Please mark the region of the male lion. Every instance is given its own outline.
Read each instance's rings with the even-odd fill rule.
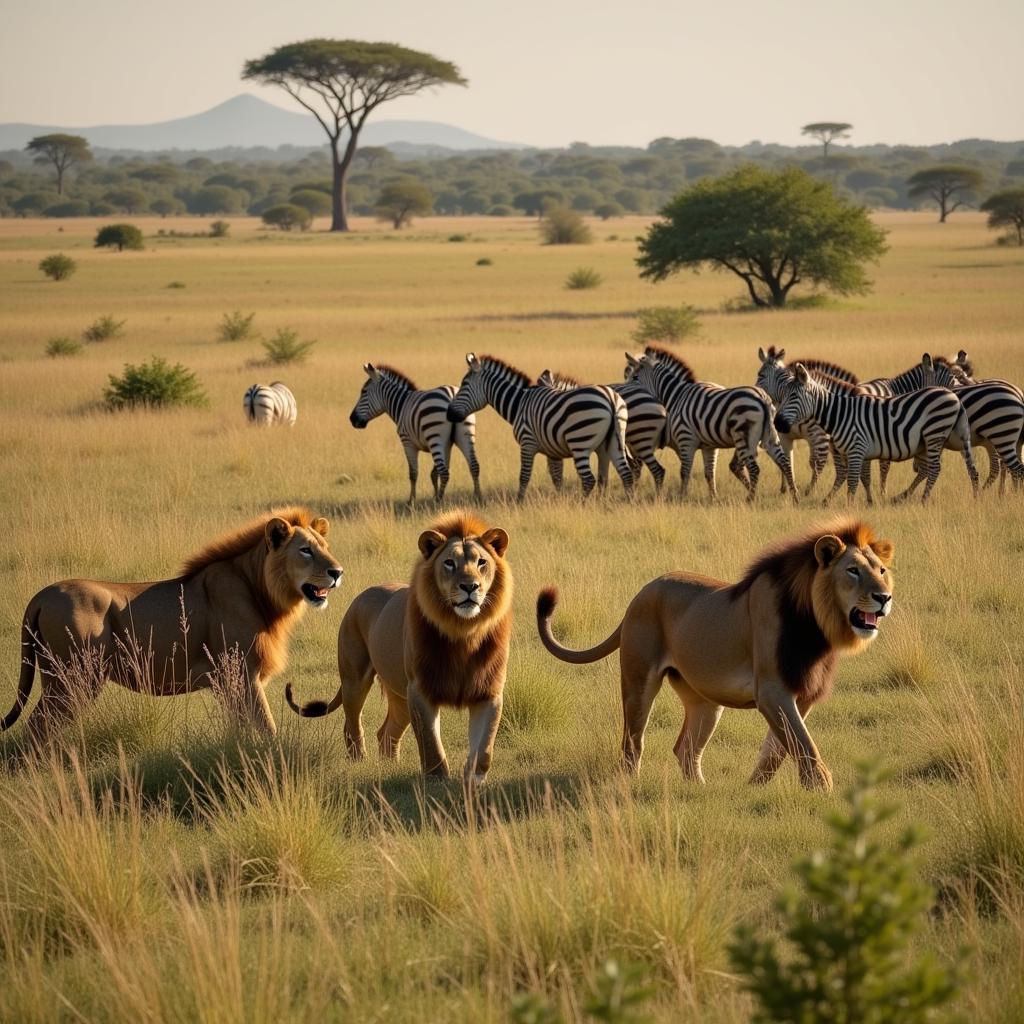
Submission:
[[[293,700],[290,684],[285,691],[290,708],[305,717],[318,717],[345,707],[345,738],[351,758],[360,759],[366,754],[360,715],[375,676],[380,679],[387,702],[387,716],[377,734],[381,756],[397,758],[401,739],[411,720],[419,751],[423,773],[447,778],[450,770],[439,732],[439,707],[469,708],[469,754],[463,774],[467,783],[482,783],[489,768],[501,713],[511,625],[512,576],[505,557],[510,539],[504,529],[490,529],[463,510],[440,517],[418,539],[420,555],[414,567],[411,584],[384,584],[369,588],[356,597],[343,618],[338,637],[339,690],[331,702],[313,701],[300,707]]]
[[[627,768],[637,770],[642,754],[644,733],[652,703],[666,676],[685,708],[684,725],[673,750],[686,777],[702,783],[701,756],[716,727],[724,707],[759,709],[770,726],[750,782],[766,782],[774,775],[787,753],[795,757],[803,786],[831,788],[831,776],[803,722],[811,707],[829,693],[839,653],[856,653],[877,635],[878,620],[892,610],[891,541],[877,539],[867,523],[842,519],[781,542],[760,555],[735,584],[686,573],[672,573],[649,582],[632,601],[620,625],[604,642],[586,652],[565,649],[553,638],[550,622],[558,597],[553,587],[540,592],[537,604],[538,629],[544,646],[558,659],[575,664],[594,662],[619,649],[624,720],[622,751]]]
[[[301,508],[279,509],[211,542],[186,561],[180,577],[152,583],[113,583],[73,578],[48,586],[29,601],[22,624],[23,660],[16,703],[0,725],[5,730],[17,720],[28,700],[38,661],[42,693],[26,724],[33,740],[43,739],[53,725],[72,719],[108,679],[134,690],[159,696],[174,695],[214,685],[220,665],[236,651],[242,660],[239,699],[233,709],[272,736],[277,730],[262,688],[286,663],[289,634],[306,604],[324,608],[330,591],[339,584],[343,570],[327,548],[328,522]]]

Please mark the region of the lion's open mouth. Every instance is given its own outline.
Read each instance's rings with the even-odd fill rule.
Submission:
[[[877,631],[879,614],[875,612],[864,611],[854,606],[849,615],[849,619],[852,626],[856,629],[866,631]]]
[[[306,582],[301,587],[302,592],[306,599],[313,605],[318,607],[326,604],[330,589],[329,587],[318,587],[312,583]]]

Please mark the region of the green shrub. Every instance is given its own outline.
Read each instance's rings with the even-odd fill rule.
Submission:
[[[186,286],[185,282],[175,280],[170,282],[165,286],[169,289],[184,289]]]
[[[228,236],[231,227],[230,222],[218,219],[211,223],[209,232],[211,237],[221,238]]]
[[[51,357],[60,357],[77,355],[81,352],[83,347],[79,341],[67,336],[59,336],[50,339],[46,346],[45,353]]]
[[[120,335],[126,321],[116,321],[112,315],[105,315],[98,318],[83,331],[83,336],[87,342],[101,342]]]
[[[305,361],[312,347],[316,344],[315,340],[299,341],[297,331],[287,328],[280,328],[273,337],[262,342],[263,347],[267,354],[267,362],[274,364],[285,364]]]
[[[218,340],[224,342],[243,340],[250,335],[255,312],[244,316],[238,309],[230,313],[225,313],[218,328]]]
[[[480,257],[476,262],[475,266],[493,266],[493,260],[488,257]]]
[[[457,243],[463,242],[467,241],[468,237],[467,234],[455,233],[448,236],[448,242]]]
[[[650,981],[650,969],[644,964],[622,964],[610,958],[601,967],[593,981],[591,994],[582,1001],[585,1019],[614,1024],[646,1024],[653,1019],[644,1012],[644,1008],[654,994]],[[513,1024],[564,1024],[564,1018],[548,999],[538,993],[523,993],[512,999],[510,1018]]]
[[[547,208],[540,227],[544,244],[589,244],[592,240],[592,233],[578,212],[563,206],[554,206]]]
[[[893,849],[877,841],[872,834],[875,827],[892,816],[894,808],[880,804],[873,791],[882,777],[878,770],[863,765],[847,796],[849,811],[832,813],[827,820],[834,836],[830,848],[799,861],[794,867],[803,892],[785,891],[776,902],[790,950],[780,957],[775,940],[761,938],[750,924],[738,926],[730,951],[731,960],[758,1004],[751,1019],[756,1023],[832,1021],[842,1024],[917,1024],[932,1019],[931,1010],[948,1002],[956,993],[959,982],[958,971],[941,969],[927,954],[916,960],[909,955],[910,942],[931,907],[933,895],[916,877],[910,854],[919,839],[912,829],[906,831]]]
[[[700,325],[696,310],[691,306],[684,304],[677,307],[666,306],[650,307],[639,310],[637,316],[637,326],[632,333],[632,338],[639,343],[664,342],[677,342],[700,331]]]
[[[282,203],[269,208],[262,213],[262,219],[265,224],[279,228],[285,231],[289,231],[297,227],[301,230],[305,230],[311,225],[312,217],[307,208],[291,203]]]
[[[171,366],[161,357],[153,357],[150,362],[138,365],[126,364],[122,377],[109,376],[109,384],[104,390],[104,399],[109,408],[116,410],[139,407],[154,408],[177,406],[201,406],[206,404],[206,397],[199,385],[194,373],[179,363]]]
[[[572,290],[582,290],[595,288],[602,283],[603,279],[602,275],[593,268],[587,267],[580,267],[573,271],[568,277],[565,284],[566,288]]]
[[[134,250],[140,250],[144,249],[143,236],[140,230],[133,225],[125,223],[106,225],[98,231],[94,243],[94,247],[117,247],[119,252],[125,249]]]
[[[625,209],[618,203],[613,201],[600,204],[594,208],[594,213],[603,220],[607,220],[613,217],[619,217],[624,215]]]
[[[57,253],[46,257],[40,261],[37,268],[54,281],[60,281],[68,279],[77,270],[77,264],[72,258],[62,253]]]

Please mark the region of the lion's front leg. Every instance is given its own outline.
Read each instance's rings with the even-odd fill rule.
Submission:
[[[499,695],[489,700],[483,701],[470,707],[469,712],[469,752],[464,771],[464,780],[467,785],[478,785],[483,783],[491,763],[494,743],[502,712],[502,697]]]
[[[770,781],[775,775],[785,759],[787,752],[785,748],[778,740],[773,732],[769,729],[759,753],[757,761],[748,782],[752,784],[764,784]],[[804,721],[813,705],[798,699],[797,704],[798,709]]]
[[[798,766],[801,784],[806,788],[820,788],[832,790],[832,777],[806,727],[795,697],[780,681],[759,681],[757,706],[766,719],[773,735],[785,752],[794,757]],[[768,767],[775,757],[769,750]],[[763,746],[762,756],[766,753]]]
[[[439,708],[432,703],[422,691],[417,681],[413,679],[408,682],[407,699],[411,722],[420,754],[421,765],[424,775],[443,778],[450,777],[449,766],[440,735],[440,725]]]

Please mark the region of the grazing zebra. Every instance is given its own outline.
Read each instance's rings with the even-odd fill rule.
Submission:
[[[407,459],[410,485],[409,505],[415,504],[419,453],[425,452],[431,455],[434,464],[430,474],[436,500],[442,500],[449,480],[449,460],[453,445],[459,448],[468,463],[473,482],[475,499],[480,500],[479,465],[475,450],[475,417],[471,415],[454,424],[448,421],[447,411],[456,390],[452,385],[443,385],[430,390],[417,390],[415,384],[402,373],[388,366],[375,366],[367,362],[363,367],[367,375],[356,404],[350,415],[350,422],[358,429],[364,429],[372,419],[386,413],[394,422]]]
[[[780,435],[780,445],[792,464],[792,451],[794,440],[806,440],[810,449],[811,480],[803,492],[808,497],[815,489],[817,482],[827,463],[830,447],[828,436],[822,428],[815,423],[810,421],[794,426],[788,435]],[[760,365],[755,383],[767,393],[774,404],[778,404],[783,389],[792,379],[792,371],[784,364],[785,350],[769,346],[767,353],[759,347],[758,354]],[[803,360],[797,360],[810,370],[826,374],[835,379],[856,383],[857,379],[853,373],[835,364],[822,360]],[[783,478],[780,492],[785,493],[786,483]],[[837,480],[841,469],[837,464]]]
[[[626,457],[627,410],[625,403],[610,387],[598,385],[562,390],[543,384],[533,384],[526,375],[496,357],[466,355],[468,370],[448,410],[448,418],[457,423],[489,404],[510,424],[521,450],[521,465],[518,498],[522,502],[527,489],[536,455],[542,454],[554,461],[572,457],[580,478],[584,496],[588,496],[597,483],[590,466],[590,454],[597,451],[600,462],[602,445],[606,446],[604,457],[612,461],[627,491],[632,492],[632,475]],[[549,462],[554,480],[554,464]]]
[[[915,480],[896,500],[902,500],[910,496],[922,480],[928,479],[921,500],[926,502],[940,470],[942,449],[948,446],[961,451],[975,494],[978,489],[978,475],[973,463],[969,425],[966,412],[956,395],[946,389],[930,388],[890,398],[877,397],[862,393],[857,386],[827,378],[818,378],[798,362],[794,367],[794,380],[784,388],[775,421],[776,428],[784,434],[795,424],[811,419],[819,423],[828,434],[833,445],[845,457],[850,501],[854,496],[867,460],[883,458],[894,462],[914,458]]]
[[[1024,478],[1024,464],[1021,460],[1021,445],[1024,438],[1024,395],[1014,384],[998,379],[974,380],[968,372],[971,368],[965,352],[961,349],[955,362],[925,353],[920,364],[921,376],[925,386],[939,386],[954,390],[967,412],[972,434],[972,443],[987,450],[990,462],[989,474],[983,486],[989,487],[998,475],[1000,480],[999,493],[1004,494],[1007,470],[1011,474],[1015,488],[1019,488]]]
[[[293,426],[297,418],[297,406],[294,396],[288,387],[279,380],[269,385],[254,384],[246,391],[243,401],[243,409],[248,420],[260,426],[268,426],[273,424]]]
[[[772,406],[768,395],[758,387],[724,388],[716,384],[697,381],[691,369],[682,359],[657,346],[648,346],[639,360],[627,353],[627,367],[631,377],[665,405],[668,411],[668,430],[681,462],[681,491],[686,496],[693,462],[697,450],[701,450],[706,481],[712,498],[717,498],[715,471],[718,448],[735,448],[735,453],[729,469],[747,488],[749,501],[754,501],[758,481],[757,448],[761,443],[782,472],[794,500],[797,496],[789,459],[782,449],[772,424]]]
[[[665,407],[644,388],[632,381],[625,381],[609,385],[626,403],[628,416],[626,432],[627,459],[636,484],[646,464],[655,481],[656,491],[660,493],[666,472],[657,459],[655,452],[667,445],[667,413]],[[538,379],[538,383],[564,390],[580,386],[577,379],[545,369]],[[603,486],[606,481],[599,475],[598,486]]]

